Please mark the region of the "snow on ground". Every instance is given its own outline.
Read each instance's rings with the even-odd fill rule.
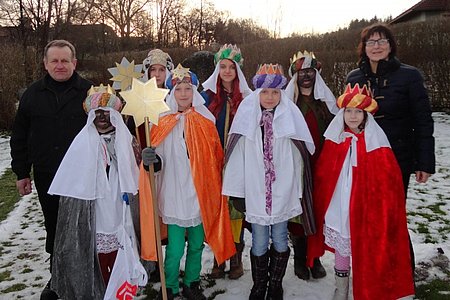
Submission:
[[[445,263],[450,251],[449,233],[450,229],[450,157],[450,115],[442,113],[436,113],[432,115],[435,121],[436,155],[436,173],[432,176],[427,184],[417,184],[412,176],[407,203],[409,228],[415,250],[419,281],[423,281],[445,277]],[[11,281],[0,281],[0,299],[39,299],[39,295],[50,276],[48,269],[48,255],[44,252],[45,233],[43,229],[43,219],[36,193],[32,193],[19,201],[15,208],[4,222],[0,223],[0,273],[11,272]],[[290,260],[283,284],[285,299],[297,299],[314,300],[331,299],[334,290],[333,255],[326,253],[322,260],[328,274],[324,279],[305,281],[299,279],[294,275],[293,266],[293,259]],[[251,243],[251,235],[246,231],[245,236],[246,245],[243,257],[245,275],[238,280],[234,281],[226,279],[216,280],[216,285],[205,290],[205,295],[209,296],[215,291],[224,289],[225,293],[219,295],[214,299],[223,300],[234,300],[247,299],[252,285],[249,254]],[[8,138],[0,138],[0,175],[10,165],[9,147]],[[202,274],[206,274],[211,270],[213,263],[213,255],[207,245],[203,255]],[[7,292],[14,285],[18,291]],[[437,254],[439,248],[443,251],[444,255]]]

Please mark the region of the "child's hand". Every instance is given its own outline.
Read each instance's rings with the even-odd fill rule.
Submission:
[[[142,152],[142,157],[143,165],[147,167],[151,164],[159,162],[158,161],[158,157],[157,159],[155,148],[153,147],[146,147],[148,148],[144,148]]]

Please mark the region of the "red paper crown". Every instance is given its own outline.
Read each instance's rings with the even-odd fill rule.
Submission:
[[[365,84],[361,88],[358,83],[352,88],[351,84],[348,84],[344,92],[337,100],[337,106],[340,108],[346,108],[348,107],[361,109],[373,114],[378,110],[378,105],[376,101],[372,98],[372,94]]]

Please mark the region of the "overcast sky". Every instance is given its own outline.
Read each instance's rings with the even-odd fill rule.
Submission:
[[[419,0],[378,0],[374,1],[356,0],[313,0],[309,1],[301,0],[209,0],[214,3],[216,8],[220,10],[226,10],[230,12],[231,17],[242,18],[252,18],[262,26],[272,31],[281,32],[282,37],[287,36],[294,32],[303,34],[308,33],[323,33],[336,30],[340,27],[346,27],[352,19],[370,19],[375,16],[379,18],[383,19],[389,16],[395,17],[419,2]],[[200,0],[190,0],[191,3],[200,2]]]

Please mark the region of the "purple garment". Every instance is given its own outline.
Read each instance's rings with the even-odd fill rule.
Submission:
[[[273,139],[274,141],[272,124],[273,122],[273,111],[263,110],[260,126],[263,126],[264,134],[263,146],[263,150],[265,173],[265,185],[266,189],[265,194],[266,198],[265,205],[266,214],[271,215],[272,209],[272,184],[276,179],[273,160]]]

